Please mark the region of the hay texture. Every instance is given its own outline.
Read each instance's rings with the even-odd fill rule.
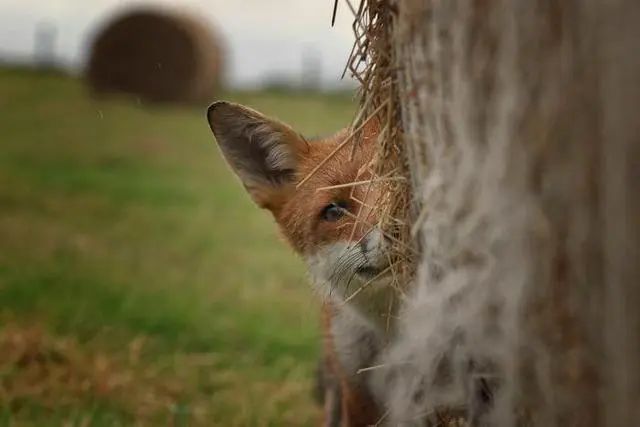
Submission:
[[[408,168],[406,147],[402,140],[401,117],[395,66],[397,60],[391,47],[392,12],[382,3],[362,1],[357,10],[348,1],[346,4],[355,17],[353,28],[356,38],[345,71],[361,83],[358,93],[360,107],[352,124],[354,146],[359,142],[358,131],[370,123],[375,123],[379,131],[377,139],[378,149],[377,154],[368,168],[371,178],[367,184],[369,188],[376,186],[380,194],[380,200],[376,201],[378,225],[390,243],[389,260],[393,291],[389,293],[385,303],[386,309],[379,314],[387,319],[387,331],[390,335],[402,299],[406,297],[406,285],[414,275],[415,257],[417,253],[416,241],[410,237],[410,219],[412,212],[410,197],[411,184]],[[354,228],[358,226],[358,221],[366,221],[357,217]]]
[[[640,2],[619,0],[593,2],[418,0],[363,0],[354,11],[356,40],[349,68],[361,81],[362,118],[375,113],[384,125],[379,148],[383,166],[404,175],[412,194],[393,215],[410,221],[411,234],[403,233],[399,245],[417,249],[417,274],[410,283],[401,284],[399,318],[395,335],[378,370],[388,425],[456,425],[460,413],[468,425],[514,426],[636,426],[640,417],[640,124],[640,60],[637,43],[640,38]]]
[[[174,14],[161,10],[141,9],[123,13],[104,26],[94,38],[86,71],[86,82],[95,93],[122,93],[134,95],[146,102],[205,103],[210,101],[221,82],[223,67],[223,54],[219,40],[205,23],[183,14]]]

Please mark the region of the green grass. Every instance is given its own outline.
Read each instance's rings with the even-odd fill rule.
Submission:
[[[207,127],[203,109],[144,107],[124,98],[97,101],[89,98],[80,82],[73,79],[0,70],[0,314],[4,324],[24,329],[36,324],[52,340],[71,341],[84,361],[100,354],[135,377],[143,367],[156,373],[137,381],[135,392],[73,394],[55,381],[42,383],[52,398],[37,394],[16,396],[0,394],[0,425],[98,425],[311,425],[318,415],[309,393],[318,352],[317,305],[306,282],[301,263],[279,238],[269,215],[255,208],[221,159]],[[348,96],[263,93],[229,93],[225,98],[246,104],[287,121],[307,135],[330,133],[347,124],[354,108]],[[156,394],[169,397],[166,404],[154,406],[151,414],[138,411],[137,396],[144,396],[146,384]],[[12,373],[0,375],[0,389],[6,389],[26,374],[26,368],[5,360]],[[140,362],[127,362],[126,349],[142,337],[145,343]],[[184,361],[206,354],[206,367]],[[158,392],[168,380],[173,386],[172,392]]]

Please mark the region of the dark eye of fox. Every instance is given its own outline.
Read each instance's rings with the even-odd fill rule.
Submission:
[[[345,202],[333,202],[328,205],[322,210],[321,214],[321,218],[326,221],[333,222],[338,220],[343,217],[347,210],[347,206]]]

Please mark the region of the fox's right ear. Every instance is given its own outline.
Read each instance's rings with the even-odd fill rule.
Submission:
[[[302,137],[285,124],[267,117],[251,109],[238,104],[221,101],[211,105],[208,110],[208,119],[210,127],[225,158],[233,170],[237,174],[255,202],[261,207],[272,208],[271,203],[277,193],[283,186],[293,184],[298,161],[307,148],[307,143]]]

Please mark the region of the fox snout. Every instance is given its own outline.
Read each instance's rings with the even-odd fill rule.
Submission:
[[[364,260],[365,264],[359,268],[359,273],[364,276],[374,276],[382,273],[389,264],[389,260],[387,252],[389,248],[389,240],[379,228],[375,227],[360,240],[358,244]]]
[[[309,271],[314,280],[316,288],[321,294],[333,298],[346,299],[364,285],[373,288],[375,284],[386,283],[387,279],[386,274],[389,264],[388,248],[389,244],[382,231],[374,227],[357,241],[342,241],[327,243],[319,248],[314,252],[305,256]]]

